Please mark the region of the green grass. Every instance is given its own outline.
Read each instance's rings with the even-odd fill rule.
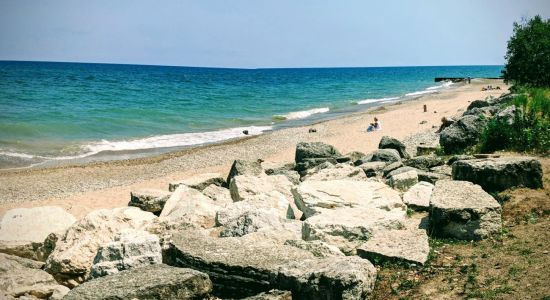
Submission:
[[[516,107],[513,119],[513,123],[509,124],[505,118],[501,118],[495,117],[489,121],[480,138],[480,141],[476,147],[476,152],[489,153],[499,150],[510,150],[522,152],[531,152],[546,155],[550,153],[550,89],[531,88],[529,89],[524,89],[525,93],[520,95],[515,98],[513,103]]]

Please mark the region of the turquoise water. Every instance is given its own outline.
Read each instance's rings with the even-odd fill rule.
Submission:
[[[360,109],[384,102],[410,98],[425,93],[434,93],[448,86],[434,83],[434,77],[449,76],[498,77],[503,66],[407,67],[289,69],[224,69],[157,66],[0,61],[0,167],[13,166],[7,162],[16,160],[23,165],[49,160],[91,156],[104,152],[129,151],[189,146],[243,136],[242,130],[247,129],[251,134],[331,116],[340,112]]]

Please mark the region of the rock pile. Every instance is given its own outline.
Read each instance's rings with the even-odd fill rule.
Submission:
[[[132,192],[129,207],[95,211],[76,221],[60,208],[37,208],[33,211],[15,210],[6,213],[0,231],[0,252],[18,255],[0,255],[0,279],[6,279],[2,286],[3,296],[9,298],[28,297],[58,300],[66,294],[66,299],[200,299],[209,297],[263,299],[367,299],[376,282],[376,264],[386,261],[400,261],[418,265],[426,263],[429,252],[428,235],[471,240],[483,239],[499,234],[501,227],[501,206],[485,190],[498,190],[515,186],[540,187],[542,172],[537,161],[531,158],[508,159],[452,157],[452,181],[449,163],[436,155],[410,156],[404,144],[395,138],[383,137],[378,150],[365,154],[358,152],[342,155],[332,146],[321,143],[301,143],[296,146],[295,162],[279,165],[269,164],[258,161],[235,161],[228,175],[202,174],[169,184],[169,191],[145,190]],[[409,209],[425,211],[428,228],[419,219],[408,216]],[[52,215],[43,218],[45,210]],[[62,222],[51,222],[52,217]]]

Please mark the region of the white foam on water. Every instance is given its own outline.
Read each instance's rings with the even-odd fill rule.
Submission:
[[[451,87],[453,84],[453,82],[451,81],[444,81],[443,83],[439,85],[426,88],[426,90],[437,90]]]
[[[241,127],[212,131],[192,133],[187,133],[155,136],[141,139],[117,141],[109,141],[105,140],[83,146],[90,151],[96,153],[107,151],[120,151],[175,147],[197,145],[222,141],[224,140],[247,136],[242,132],[248,129],[248,135],[258,135],[265,131],[271,130],[273,126],[252,126],[248,127]]]
[[[361,105],[362,104],[366,104],[380,102],[386,102],[400,99],[400,97],[386,97],[388,98],[383,98],[367,99],[358,101],[357,104]]]
[[[273,128],[272,126],[251,126],[247,127],[240,127],[213,131],[190,133],[175,134],[155,136],[146,138],[130,140],[112,141],[104,140],[80,146],[84,153],[78,155],[68,156],[45,156],[14,152],[4,152],[0,151],[0,155],[28,159],[34,159],[38,158],[48,160],[63,160],[83,158],[106,151],[118,151],[139,150],[199,145],[209,143],[217,142],[240,137],[245,137],[244,130],[248,130],[248,135],[258,135]]]
[[[290,120],[301,119],[306,118],[314,114],[325,113],[330,111],[331,110],[327,107],[322,107],[324,108],[318,108],[307,110],[301,111],[291,112],[285,115],[277,115],[274,117],[278,118],[281,118],[286,120]]]
[[[417,96],[427,94],[436,93],[439,91],[435,90],[423,90],[425,91],[421,91],[413,92],[405,94],[405,96]]]

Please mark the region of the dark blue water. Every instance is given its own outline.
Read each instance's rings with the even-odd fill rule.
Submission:
[[[366,104],[393,100],[404,97],[433,92],[446,88],[433,82],[434,77],[445,76],[498,77],[503,66],[408,67],[289,69],[223,69],[156,66],[38,62],[0,62],[0,155],[22,159],[58,159],[79,156],[85,156],[104,151],[119,151],[194,145],[242,136],[242,130],[247,129],[254,135],[276,126],[290,124],[296,120],[323,116]]]

